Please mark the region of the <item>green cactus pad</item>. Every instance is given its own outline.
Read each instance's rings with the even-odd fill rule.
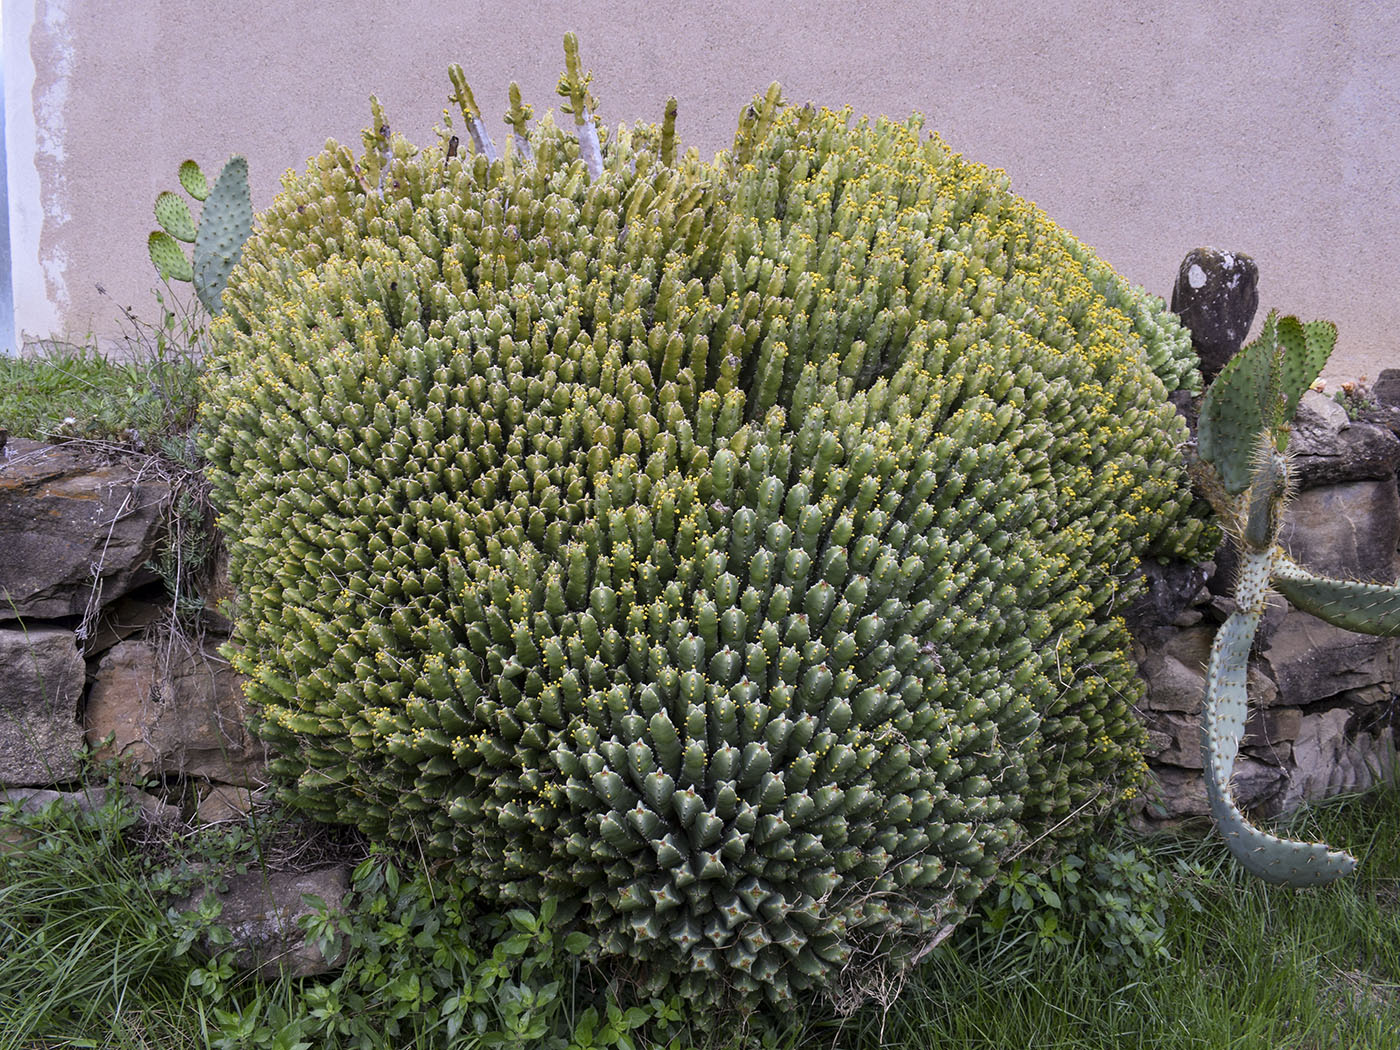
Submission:
[[[1247,489],[1251,477],[1255,451],[1261,435],[1271,431],[1281,409],[1274,406],[1276,396],[1278,344],[1276,312],[1270,312],[1260,336],[1232,358],[1207,390],[1201,405],[1197,439],[1200,456],[1217,471],[1228,493],[1236,495]]]
[[[218,314],[222,308],[221,298],[229,276],[240,257],[243,246],[252,230],[253,215],[248,185],[247,162],[242,156],[235,156],[225,165],[205,202],[194,244],[193,278],[197,294],[211,314]]]
[[[196,224],[185,201],[177,195],[168,191],[158,194],[154,207],[155,216],[164,230],[174,238],[192,244],[196,238]]]
[[[1400,586],[1340,580],[1314,576],[1286,559],[1282,559],[1283,564],[1276,570],[1273,583],[1276,589],[1298,608],[1337,626],[1357,632],[1386,637],[1400,636]]]
[[[179,181],[187,193],[194,199],[201,202],[205,201],[209,194],[209,188],[205,177],[199,165],[193,159],[186,159],[179,167]]]
[[[151,259],[162,279],[189,281],[193,280],[193,270],[192,265],[175,239],[165,232],[155,231],[148,236],[148,251]]]
[[[1278,335],[1282,350],[1279,359],[1279,389],[1285,401],[1281,418],[1275,421],[1275,427],[1292,418],[1302,396],[1321,373],[1336,342],[1337,332],[1335,325],[1327,321],[1314,321],[1303,324],[1296,317],[1282,317],[1278,323]]]
[[[1207,670],[1207,702],[1202,713],[1202,738],[1206,769],[1207,796],[1215,822],[1234,858],[1251,873],[1271,883],[1300,887],[1324,885],[1353,871],[1357,862],[1350,854],[1329,849],[1325,844],[1284,840],[1253,827],[1234,802],[1230,781],[1247,717],[1247,683],[1248,657],[1261,615],[1260,611],[1233,613],[1217,632]]]
[[[1335,341],[1336,329],[1328,322],[1311,322],[1306,326],[1292,316],[1281,317],[1273,310],[1268,316],[1259,337],[1232,358],[1206,392],[1201,407],[1197,439],[1200,457],[1215,468],[1227,492],[1236,496],[1249,486],[1258,442],[1267,437],[1282,452],[1287,440],[1286,422],[1291,419],[1301,397],[1321,371]]]
[[[852,123],[848,113],[771,107],[760,97],[747,124],[750,164],[726,155],[705,164],[656,128],[614,129],[598,177],[588,176],[578,142],[547,117],[530,128],[533,165],[422,150],[398,161],[382,192],[365,193],[351,151],[334,144],[284,185],[226,289],[200,415],[241,607],[233,658],[290,795],[309,812],[455,859],[494,906],[559,897],[559,922],[589,934],[589,957],[639,988],[745,1009],[839,988],[858,953],[878,953],[893,973],[964,915],[1017,842],[1076,829],[1133,781],[1143,732],[1130,707],[1142,694],[1120,610],[1136,559],[1148,551],[1203,557],[1210,548],[1173,453],[1187,434],[1166,393],[1190,377],[1189,339],[1160,304],[1133,290],[991,171],[963,160],[913,122]]]

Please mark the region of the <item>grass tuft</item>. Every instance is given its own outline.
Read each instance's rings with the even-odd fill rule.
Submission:
[[[205,331],[203,316],[177,301],[156,295],[162,319],[155,325],[138,318],[130,308],[124,309],[120,341],[108,355],[93,347],[50,340],[20,358],[0,355],[0,426],[16,437],[47,441],[79,439],[155,453],[171,441],[183,442],[193,429]]]

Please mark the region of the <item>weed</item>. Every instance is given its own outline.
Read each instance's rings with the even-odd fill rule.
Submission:
[[[1342,383],[1340,389],[1333,395],[1333,399],[1345,410],[1349,420],[1354,422],[1365,418],[1369,413],[1373,413],[1378,407],[1371,395],[1370,388],[1363,376],[1360,381],[1354,382],[1348,381]]]
[[[140,877],[126,848],[124,833],[139,820],[114,780],[89,792],[106,800],[86,812],[67,801],[55,801],[30,814],[13,802],[0,805],[0,829],[15,847],[0,854],[0,1050],[41,1047],[82,1033],[106,1046],[193,1045],[171,1018],[187,1014],[184,971],[170,959],[164,904]]]

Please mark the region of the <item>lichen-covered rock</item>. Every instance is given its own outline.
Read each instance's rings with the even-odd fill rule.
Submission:
[[[38,625],[27,628],[19,626],[0,629],[0,785],[37,786],[66,783],[77,779],[79,755],[83,747],[83,733],[78,718],[85,678],[85,666],[73,630]]]
[[[175,903],[178,911],[198,910],[206,896],[213,895],[221,905],[217,924],[230,935],[226,943],[203,938],[199,945],[204,955],[227,958],[234,967],[270,981],[290,977],[308,977],[326,973],[341,964],[340,957],[328,959],[303,928],[300,920],[315,913],[317,897],[332,912],[341,908],[350,883],[350,865],[338,864],[306,872],[278,872],[252,871],[225,879]]]
[[[1204,376],[1209,379],[1215,376],[1242,346],[1258,305],[1258,269],[1252,258],[1246,254],[1203,247],[1191,250],[1182,261],[1172,294],[1171,307],[1189,331]]]
[[[0,458],[0,620],[62,618],[93,613],[134,587],[158,578],[147,566],[163,526],[170,488],[158,478],[146,477],[123,462],[105,462],[74,447],[11,438]]]
[[[1086,817],[1136,777],[1142,731],[1130,709],[1141,693],[1122,618],[1139,554],[1205,554],[1175,451],[1187,434],[1166,393],[1194,379],[1187,338],[1159,302],[1132,289],[989,170],[964,161],[917,126],[776,106],[776,91],[748,110],[731,155],[674,158],[669,131],[620,129],[604,140],[604,170],[590,177],[576,143],[546,122],[530,135],[533,158],[455,155],[368,135],[364,159],[332,143],[260,218],[216,321],[203,420],[239,604],[235,658],[295,798],[313,813],[461,859],[487,896],[502,904],[560,897],[560,918],[592,934],[592,956],[650,989],[668,985],[698,1002],[775,1000],[833,985],[858,950],[883,952],[895,967],[964,913],[1017,842]]]

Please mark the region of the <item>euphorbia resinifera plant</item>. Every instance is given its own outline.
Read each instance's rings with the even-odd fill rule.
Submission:
[[[331,142],[260,217],[216,323],[202,420],[239,600],[233,656],[292,798],[312,813],[454,859],[496,905],[559,898],[559,919],[590,934],[592,959],[647,989],[673,988],[697,1003],[788,1003],[797,992],[862,993],[867,952],[894,974],[961,919],[1008,853],[1032,837],[1072,829],[1130,789],[1142,762],[1132,704],[1141,695],[1122,618],[1139,555],[1205,553],[1175,449],[1188,438],[1166,392],[1195,379],[1188,338],[1159,302],[1132,288],[988,169],[965,162],[913,121],[852,122],[849,113],[783,105],[776,87],[743,112],[733,150],[707,162],[676,147],[674,101],[663,127],[600,129],[572,41],[562,92],[588,149],[546,118],[534,128],[513,90],[511,146],[498,155],[459,69],[451,77],[469,136],[418,150],[376,118],[362,158]]]

